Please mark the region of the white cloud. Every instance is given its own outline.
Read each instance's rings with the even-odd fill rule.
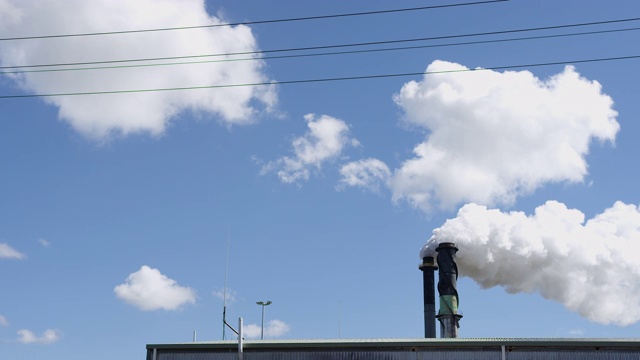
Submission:
[[[261,335],[261,326],[257,324],[250,324],[243,326],[243,336],[246,338],[259,338]]]
[[[44,247],[48,247],[52,244],[50,242],[45,239],[40,238],[39,240],[38,238],[38,242]]]
[[[569,335],[573,337],[583,337],[585,333],[585,330],[581,328],[573,328],[575,329],[570,329],[568,332]]]
[[[0,243],[0,258],[15,259],[21,259],[25,258],[25,255],[12,248],[11,246],[5,243]]]
[[[276,161],[270,162],[263,167],[261,173],[263,174],[275,171],[282,182],[287,183],[295,183],[301,180],[308,180],[310,175],[310,171],[314,168],[319,170],[324,163],[338,157],[346,146],[359,146],[358,140],[348,137],[349,127],[345,122],[327,115],[323,115],[318,118],[313,114],[309,114],[304,117],[309,129],[305,135],[295,138],[292,143],[294,157],[282,157]]]
[[[237,293],[235,290],[229,289],[226,290],[226,294],[225,293],[224,289],[217,289],[212,292],[212,293],[215,297],[219,299],[224,301],[225,295],[227,296],[226,297],[227,303],[232,303],[236,301],[237,297]]]
[[[264,332],[264,338],[270,338],[279,337],[290,331],[290,326],[284,322],[280,320],[275,319],[270,321],[265,325]],[[261,326],[256,324],[249,324],[243,327],[243,333],[244,337],[249,338],[260,338],[261,334]]]
[[[7,319],[2,315],[0,315],[0,326],[4,327],[8,327],[9,325],[9,323]]]
[[[157,269],[144,265],[136,272],[129,275],[124,283],[115,287],[114,291],[117,297],[142,310],[147,311],[163,309],[168,310],[176,310],[188,303],[195,303],[195,291],[188,287],[179,286],[176,281],[171,279],[164,275]]]
[[[36,334],[29,330],[25,329],[20,329],[22,330],[18,330],[18,341],[24,344],[51,344],[56,342],[60,339],[60,334],[58,330],[47,329],[41,336],[37,336]]]
[[[371,158],[352,162],[343,165],[340,171],[342,177],[338,186],[339,189],[349,186],[361,187],[374,192],[378,192],[381,183],[385,184],[390,176],[390,171],[387,165],[383,162],[377,159]]]
[[[0,24],[14,24],[19,22],[22,16],[22,11],[17,7],[7,0],[0,0]]]
[[[277,99],[274,86],[259,87],[240,87],[212,89],[44,98],[46,102],[58,107],[59,117],[85,136],[103,140],[113,135],[138,133],[161,134],[179,114],[188,111],[207,117],[214,116],[226,125],[252,123],[261,109],[269,110],[276,105]],[[203,0],[139,0],[135,1],[117,0],[71,0],[56,2],[5,0],[0,7],[0,31],[3,37],[101,32],[216,24],[224,23],[223,19],[208,15]],[[1,42],[0,47],[0,62],[3,66],[96,61],[259,51],[250,27],[241,25],[232,27],[222,27],[101,36],[74,37]],[[188,65],[156,66],[120,69],[28,73],[8,75],[26,93],[60,93],[183,87],[270,82],[263,72],[264,62],[260,60],[207,63]],[[205,58],[220,60],[232,57]],[[246,58],[260,55],[242,55]]]
[[[538,293],[545,298],[561,303],[567,308],[596,323],[626,326],[640,321],[640,302],[634,300],[640,292],[640,207],[619,202],[585,222],[585,215],[577,209],[568,209],[564,204],[554,201],[548,201],[529,216],[522,212],[503,212],[474,204],[467,204],[460,209],[456,218],[448,220],[439,228],[433,231],[433,236],[423,248],[423,252],[435,243],[444,242],[455,242],[460,249],[457,256],[460,275],[472,278],[484,288],[501,286],[509,293]]]
[[[280,320],[275,319],[268,322],[268,326],[265,330],[265,335],[269,336],[270,337],[279,337],[290,331],[290,326],[284,322]]]
[[[405,122],[430,131],[425,141],[414,147],[414,158],[404,161],[389,181],[394,201],[404,200],[428,212],[435,206],[447,209],[464,202],[474,202],[488,205],[513,203],[518,196],[528,194],[548,182],[582,182],[589,168],[585,159],[592,139],[614,142],[619,127],[611,98],[602,93],[600,83],[582,78],[572,66],[567,66],[564,71],[546,80],[541,80],[528,71],[511,71],[499,72],[486,70],[469,72],[426,74],[421,82],[412,81],[405,84],[393,99],[405,113]],[[425,71],[465,70],[463,65],[435,60]]]

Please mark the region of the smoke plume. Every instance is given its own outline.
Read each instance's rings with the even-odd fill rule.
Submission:
[[[640,288],[640,210],[637,206],[617,202],[602,213],[585,222],[585,215],[577,209],[571,209],[556,201],[548,201],[529,216],[522,212],[504,212],[471,203],[461,207],[456,218],[447,220],[441,227],[434,230],[433,235],[421,250],[421,258],[441,242],[455,242],[460,250],[457,255],[460,275],[469,277],[485,288],[501,286],[509,293],[538,293],[545,298],[562,303],[565,307],[596,323],[626,326],[640,321],[640,304],[636,301]]]

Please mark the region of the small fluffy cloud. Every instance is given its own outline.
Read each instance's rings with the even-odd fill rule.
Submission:
[[[275,319],[270,321],[265,325],[264,332],[264,338],[270,337],[269,338],[279,337],[285,334],[290,330],[290,326],[284,322],[280,320]],[[260,338],[261,334],[261,326],[256,324],[249,324],[243,327],[243,333],[244,337],[249,338]]]
[[[626,326],[640,321],[640,302],[634,300],[640,292],[640,210],[637,206],[617,202],[610,208],[585,222],[585,216],[580,210],[567,208],[564,204],[554,201],[548,201],[529,216],[522,212],[503,212],[475,204],[467,204],[460,209],[456,218],[447,220],[444,225],[433,231],[433,236],[423,248],[422,255],[436,244],[442,242],[455,242],[460,249],[457,255],[460,274],[472,278],[484,288],[500,286],[510,293],[538,293],[545,298],[561,303],[567,308],[596,323]]]
[[[82,96],[50,97],[43,100],[58,108],[59,118],[68,123],[77,131],[91,138],[103,139],[113,135],[138,133],[161,134],[180,113],[189,112],[204,116],[214,116],[226,125],[251,123],[261,110],[269,110],[276,105],[277,99],[274,87],[244,87]],[[223,19],[208,14],[203,0],[139,0],[135,1],[117,0],[70,0],[59,2],[5,0],[0,3],[0,32],[5,37],[102,32],[217,24],[225,23]],[[260,50],[249,26],[241,26],[196,29],[102,36],[88,36],[1,42],[0,47],[0,65],[11,66],[199,55],[208,54],[248,53]],[[249,54],[241,57],[253,57],[258,60],[221,62],[117,69],[24,73],[7,75],[25,93],[61,93],[187,87],[270,82],[263,70],[264,62]],[[232,59],[232,56],[216,56],[214,60]]]
[[[568,331],[569,336],[574,337],[584,337],[585,331],[584,329],[580,328],[575,328]]]
[[[518,196],[529,194],[547,182],[582,182],[589,168],[585,159],[593,139],[613,142],[619,129],[612,99],[602,92],[600,84],[580,76],[572,66],[565,67],[564,71],[545,80],[541,80],[528,71],[512,71],[498,72],[489,70],[441,73],[436,72],[468,69],[460,64],[434,60],[428,67],[422,81],[407,82],[393,99],[405,114],[405,121],[429,132],[425,141],[414,147],[414,158],[405,161],[395,171],[389,182],[394,201],[405,200],[414,206],[429,212],[434,206],[449,209],[462,202],[474,202],[488,205],[513,203]]]
[[[225,295],[227,303],[232,303],[236,301],[237,297],[237,293],[236,291],[231,289],[227,289],[225,294],[224,289],[217,289],[212,292],[213,295],[217,298],[223,301],[225,300]]]
[[[6,243],[0,243],[0,258],[11,259],[21,259],[26,258],[24,254],[19,252]]]
[[[291,157],[286,156],[263,166],[261,174],[263,174],[275,171],[282,182],[287,183],[295,183],[301,180],[308,180],[309,178],[311,169],[320,169],[322,165],[326,162],[336,158],[340,155],[346,146],[359,146],[358,140],[349,137],[349,127],[344,121],[325,115],[317,117],[313,114],[309,114],[304,117],[309,129],[305,135],[295,138],[292,143],[294,155]]]
[[[38,238],[38,242],[44,247],[48,247],[52,244],[50,242],[45,239],[40,238],[39,240]]]
[[[9,323],[7,319],[2,315],[0,315],[0,326],[4,327],[8,327],[9,325]]]
[[[176,310],[188,303],[195,303],[195,291],[191,288],[178,285],[176,281],[165,276],[157,269],[144,265],[136,272],[129,275],[124,283],[115,287],[114,291],[117,297],[138,308],[145,311],[149,311],[162,309],[169,310]]]
[[[338,188],[340,189],[349,186],[361,187],[374,192],[378,192],[381,183],[385,184],[390,176],[390,171],[387,165],[378,159],[370,158],[344,164],[340,170],[341,178]]]
[[[36,334],[29,330],[25,329],[20,329],[22,330],[18,330],[18,342],[25,344],[50,344],[54,343],[58,341],[60,337],[59,331],[50,329],[46,330],[41,336],[37,336]]]

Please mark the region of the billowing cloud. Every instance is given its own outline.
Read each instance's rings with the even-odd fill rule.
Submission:
[[[434,206],[449,209],[460,203],[473,202],[487,205],[512,204],[518,196],[529,194],[547,182],[582,182],[587,174],[588,168],[585,158],[593,139],[613,142],[619,129],[612,99],[602,92],[600,84],[580,76],[572,66],[565,67],[564,71],[545,80],[541,80],[528,71],[511,71],[499,72],[487,70],[468,72],[454,72],[468,69],[458,64],[442,61],[435,61],[428,66],[423,80],[407,82],[393,99],[405,114],[404,119],[409,124],[428,131],[427,139],[413,148],[414,157],[405,161],[395,171],[389,182],[394,201],[405,200],[417,207],[429,212]]]
[[[425,250],[440,242],[455,242],[460,249],[457,255],[460,274],[471,278],[485,288],[500,286],[510,293],[538,293],[545,298],[561,303],[567,308],[597,323],[624,326],[640,321],[640,303],[634,300],[640,292],[640,208],[619,202],[585,222],[585,215],[577,209],[568,209],[564,204],[554,201],[548,201],[529,216],[522,212],[503,212],[474,204],[467,204],[460,209],[456,218],[448,220],[439,228],[434,230],[432,237],[423,249],[423,255]]]
[[[387,165],[380,160],[373,158],[369,158],[367,159],[351,162],[350,162],[342,166],[340,170],[341,178],[338,188],[341,189],[347,186],[354,186],[363,188],[374,192],[378,192],[381,184],[385,184],[391,174]]]
[[[347,145],[355,146],[359,145],[357,140],[349,137],[349,126],[343,121],[324,114],[318,118],[313,114],[309,114],[304,117],[309,129],[305,135],[295,138],[292,143],[294,155],[291,157],[286,156],[263,166],[261,173],[263,174],[275,171],[282,182],[287,183],[295,183],[301,180],[309,180],[311,168],[319,170],[324,163],[338,157]]]
[[[16,250],[9,245],[5,243],[0,243],[0,258],[11,259],[21,259],[25,258],[25,255]]]
[[[189,112],[206,117],[212,116],[227,125],[252,123],[261,109],[270,110],[278,102],[274,87],[245,87],[82,96],[48,97],[43,100],[57,107],[60,119],[68,123],[76,130],[89,137],[103,139],[112,135],[138,133],[161,134],[180,113]],[[166,31],[112,35],[5,41],[0,44],[0,63],[4,66],[62,63],[251,52],[259,50],[250,27],[240,25],[172,31]],[[0,32],[5,37],[103,32],[216,24],[224,23],[223,19],[207,14],[204,0],[139,0],[135,1],[111,0],[47,2],[28,0],[3,0],[0,7]],[[19,73],[8,75],[23,92],[36,94],[186,87],[270,82],[263,71],[264,63],[260,60],[251,60],[165,66],[153,66],[119,69]],[[204,59],[224,60],[233,58],[227,55]],[[180,61],[203,61],[202,57]],[[248,54],[242,58],[261,56]]]
[[[195,303],[195,291],[191,288],[178,285],[176,281],[165,276],[157,269],[144,265],[136,272],[129,275],[124,283],[115,287],[114,291],[117,297],[138,308],[145,311],[149,311],[162,309],[169,310],[176,310],[188,303]]]
[[[46,329],[41,336],[37,336],[34,332],[26,329],[18,330],[18,342],[25,344],[51,344],[57,342],[60,338],[60,334],[58,330]]]
[[[9,324],[8,320],[4,316],[0,314],[0,326],[4,327],[8,327],[9,325]]]
[[[270,338],[279,337],[285,334],[290,330],[290,326],[284,322],[280,320],[275,319],[270,321],[265,325],[264,332],[264,338]],[[256,324],[249,324],[243,327],[243,333],[244,337],[249,338],[260,338],[261,334],[261,326]]]

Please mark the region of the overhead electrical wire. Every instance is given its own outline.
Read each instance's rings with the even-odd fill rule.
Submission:
[[[253,57],[226,59],[163,63],[141,64],[122,65],[91,67],[84,67],[53,69],[21,70],[9,71],[0,71],[0,74],[8,74],[35,73],[98,70],[152,67],[211,63],[244,61],[283,59],[324,56],[383,52],[444,47],[462,46],[522,41],[578,36],[633,31],[639,31],[640,27],[631,28],[591,31],[561,34],[533,36],[514,38],[485,40],[451,43],[410,46],[360,50],[340,51],[316,53],[287,55],[281,55],[261,57]],[[17,66],[9,68],[21,68]]]
[[[125,34],[154,32],[183,30],[234,26],[243,25],[252,25],[315,20],[334,18],[348,17],[405,12],[446,8],[497,3],[506,2],[510,0],[486,0],[470,2],[427,6],[407,8],[360,12],[324,15],[290,18],[230,23],[175,27],[147,29],[129,30],[87,33],[65,34],[49,35],[27,36],[0,38],[0,41],[44,39],[74,37],[95,36]]]
[[[639,21],[640,17],[599,21],[592,22],[578,23],[526,28],[485,32],[427,37],[393,40],[377,41],[354,43],[314,46],[242,52],[180,56],[147,58],[78,62],[43,64],[14,65],[10,66],[0,66],[0,69],[21,69],[43,67],[77,66],[107,64],[172,60],[191,59],[207,57],[219,57],[245,55],[252,55],[285,52],[320,50],[340,48],[382,45],[413,42],[440,40],[459,38],[484,36],[548,30],[610,24],[628,22]],[[548,35],[548,37],[559,37],[564,35]],[[608,30],[613,32],[618,30]],[[601,32],[607,32],[607,29]],[[499,42],[502,40],[493,40]]]
[[[447,73],[459,73],[494,70],[501,70],[519,68],[536,67],[571,64],[640,59],[640,55],[632,55],[630,56],[625,56],[589,59],[585,59],[539,63],[499,66],[481,68],[426,72],[418,72],[353,76],[327,78],[305,79],[252,83],[230,84],[166,88],[139,89],[123,90],[81,92],[38,94],[14,95],[4,95],[0,96],[0,100],[25,98],[48,97],[71,96],[103,95],[112,94],[124,94],[154,92],[195,90],[208,89],[216,89],[240,87],[250,87],[280,85],[311,83],[346,81],[400,77],[419,76]]]

